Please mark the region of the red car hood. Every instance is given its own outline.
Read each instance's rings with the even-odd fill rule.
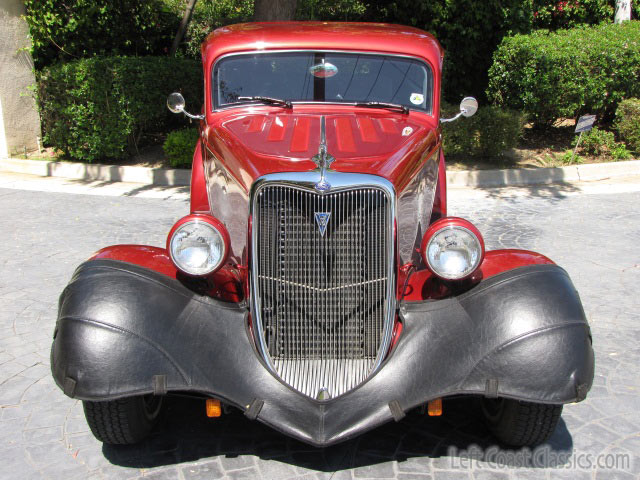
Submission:
[[[223,117],[206,132],[209,147],[229,173],[247,192],[255,179],[268,173],[312,170],[317,168],[311,158],[318,153],[320,141],[320,121],[323,115],[326,120],[326,139],[329,153],[336,158],[330,169],[337,171],[375,174],[387,178],[400,190],[407,183],[429,154],[439,146],[439,137],[428,116],[414,113],[407,115],[385,112],[379,113],[361,109],[351,110],[321,114],[316,112],[249,112],[233,113]]]

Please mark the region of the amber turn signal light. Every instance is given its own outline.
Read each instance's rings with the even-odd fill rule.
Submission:
[[[437,399],[429,401],[428,403],[427,410],[429,416],[441,416],[443,412],[442,403],[442,398],[437,398]]]
[[[221,404],[218,399],[208,398],[210,399],[206,399],[206,411],[207,417],[212,418],[216,418],[221,416],[222,412]]]

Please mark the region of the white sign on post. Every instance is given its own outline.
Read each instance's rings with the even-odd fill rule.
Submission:
[[[579,118],[576,125],[575,133],[579,133],[591,130],[596,119],[596,115],[584,115]]]
[[[573,153],[573,157],[575,157],[577,150],[581,140],[582,136],[585,131],[589,131],[592,129],[596,119],[596,115],[584,115],[580,117],[576,123],[575,133],[580,133],[580,135],[577,142]]]

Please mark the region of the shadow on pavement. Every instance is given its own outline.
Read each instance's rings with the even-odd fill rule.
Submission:
[[[499,447],[484,425],[477,399],[452,399],[444,403],[444,416],[431,418],[415,409],[398,423],[392,422],[346,442],[324,448],[316,448],[283,435],[261,423],[248,420],[238,410],[217,419],[206,419],[204,401],[178,397],[168,397],[162,421],[150,438],[141,444],[130,446],[103,445],[103,455],[114,464],[126,467],[149,468],[218,457],[232,458],[252,454],[263,460],[272,460],[307,469],[326,472],[369,466],[392,461],[403,462],[413,457],[428,457],[445,469],[463,466],[469,457],[507,467],[546,467],[559,466],[567,462],[573,448],[572,438],[562,418],[554,434],[544,450],[545,457],[536,456],[528,461],[516,451]]]
[[[513,203],[517,202],[523,195],[529,198],[543,198],[549,200],[553,203],[567,198],[571,193],[578,193],[582,190],[573,184],[567,183],[556,183],[554,184],[548,184],[528,185],[509,187],[476,187],[476,189],[482,191],[491,199],[498,199],[502,201]],[[513,195],[514,190],[523,193],[520,195]]]
[[[173,193],[184,194],[188,195],[190,192],[190,186],[169,186],[149,185],[146,185],[133,189],[123,195],[125,196],[134,197],[138,195],[147,191],[164,191],[171,190]]]
[[[169,192],[173,195],[178,194],[188,195],[190,192],[190,186],[172,186],[148,184],[143,184],[122,193],[123,196],[131,197],[135,197],[143,193],[151,191],[158,192]],[[127,184],[119,181],[107,181],[71,179],[67,182],[82,186],[86,186],[94,190],[114,186],[122,186]]]

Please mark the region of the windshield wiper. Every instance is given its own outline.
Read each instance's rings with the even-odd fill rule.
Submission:
[[[376,102],[372,101],[370,102],[360,102],[355,104],[355,106],[359,107],[382,108],[396,110],[402,111],[400,112],[404,114],[409,114],[409,109],[407,106],[398,104],[382,102]]]
[[[237,100],[242,101],[258,101],[267,104],[281,106],[287,108],[292,108],[292,104],[290,101],[268,97],[262,96],[244,96],[242,97],[238,97]]]

